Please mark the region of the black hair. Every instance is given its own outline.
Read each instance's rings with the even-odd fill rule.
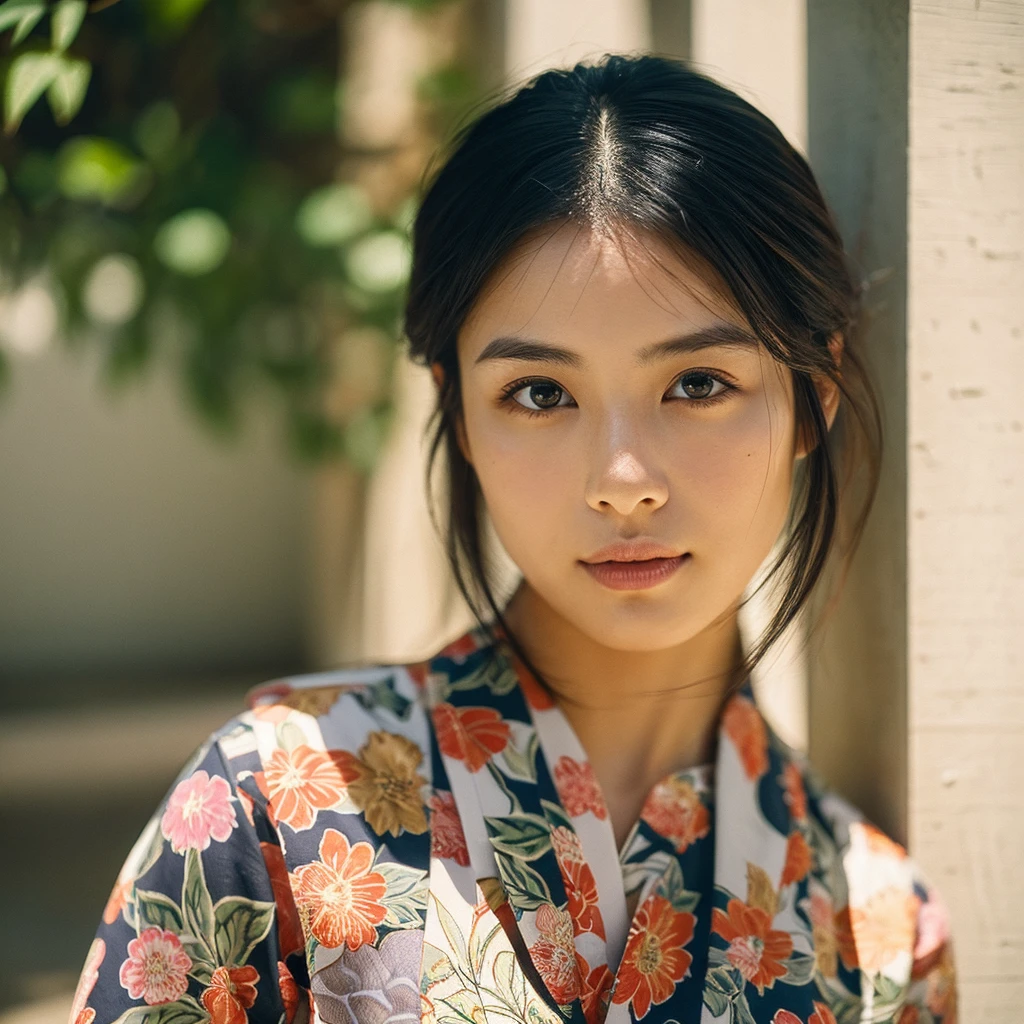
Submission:
[[[598,61],[543,73],[463,128],[425,193],[413,227],[413,263],[404,325],[413,359],[442,368],[427,477],[443,448],[447,466],[447,553],[456,582],[482,627],[492,631],[491,618],[530,665],[503,618],[486,562],[480,484],[458,445],[461,400],[456,341],[461,327],[484,285],[520,240],[532,230],[562,222],[655,236],[718,276],[768,352],[792,372],[797,428],[809,451],[797,466],[784,542],[763,583],[779,583],[777,608],[768,626],[746,654],[739,677],[750,673],[808,600],[838,540],[847,560],[860,535],[877,486],[881,448],[879,404],[858,349],[861,285],[846,256],[839,233],[808,163],[767,117],[735,93],[681,61],[661,57],[608,55]],[[830,432],[815,383],[831,379],[841,395],[836,425]],[[840,519],[840,498],[860,471],[866,474],[857,511]],[[834,338],[841,342],[841,361],[835,359]]]

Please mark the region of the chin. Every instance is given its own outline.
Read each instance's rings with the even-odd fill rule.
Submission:
[[[654,652],[678,646],[692,639],[711,623],[706,614],[700,615],[680,601],[652,601],[645,595],[620,595],[610,602],[601,602],[605,607],[581,609],[571,619],[579,630],[587,635],[595,642],[613,650],[625,652]]]

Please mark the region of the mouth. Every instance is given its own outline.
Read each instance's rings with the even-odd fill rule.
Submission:
[[[611,590],[642,590],[651,588],[671,578],[691,557],[689,553],[675,553],[663,546],[645,542],[638,544],[621,544],[600,551],[590,558],[579,562],[595,581]]]

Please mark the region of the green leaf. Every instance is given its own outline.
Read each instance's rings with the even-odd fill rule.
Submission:
[[[54,50],[63,52],[73,41],[78,33],[86,14],[87,5],[86,0],[58,0],[51,17],[51,37]]]
[[[537,777],[536,768],[536,758],[538,747],[538,737],[536,732],[531,729],[524,750],[520,750],[514,743],[509,743],[500,755],[507,769],[507,774],[514,778],[531,782],[535,782]]]
[[[57,54],[37,52],[26,52],[15,58],[8,73],[5,89],[5,125],[8,133],[13,132],[20,124],[24,116],[61,72],[63,65],[62,57]]]
[[[211,897],[205,880],[199,851],[193,848],[186,851],[181,905],[183,913],[184,928],[199,945],[207,951],[211,957],[214,953],[213,938],[215,926],[214,910]]]
[[[10,0],[0,6],[0,33],[14,26],[15,30],[11,40],[12,46],[16,46],[29,34],[42,17],[46,9],[45,0]]]
[[[546,883],[542,876],[526,862],[517,858],[498,854],[496,858],[511,905],[520,910],[535,910],[545,903],[551,903],[552,899]]]
[[[64,58],[63,67],[48,89],[48,98],[55,121],[62,126],[68,124],[81,108],[91,76],[92,69],[89,62],[82,59]]]
[[[731,1024],[757,1024],[744,994],[741,992],[732,1003],[731,1010],[732,1011],[730,1020]]]
[[[485,822],[489,838],[496,849],[514,858],[526,861],[536,860],[551,849],[550,827],[543,817],[532,814],[524,813],[515,815],[493,817],[485,816]]]
[[[373,868],[384,877],[388,889],[381,902],[387,909],[387,915],[383,922],[384,926],[391,928],[421,927],[425,917],[429,887],[425,884],[426,872],[394,862],[377,862]]]
[[[224,897],[214,907],[216,953],[219,964],[230,967],[243,965],[257,944],[264,939],[269,932],[274,920],[275,906],[273,902],[255,901],[240,897]]]
[[[778,980],[784,983],[797,986],[808,984],[813,976],[815,969],[816,961],[814,956],[794,954],[782,964],[787,968],[787,973]]]
[[[465,939],[457,923],[451,914],[438,899],[435,894],[434,902],[439,922],[452,950],[455,954],[457,964],[462,965],[468,964],[469,960],[467,947]]]
[[[136,924],[137,933],[154,926],[178,935],[183,929],[183,921],[180,908],[168,897],[162,893],[153,891],[135,890]]]

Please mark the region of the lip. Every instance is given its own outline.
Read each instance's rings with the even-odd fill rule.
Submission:
[[[671,559],[680,557],[683,553],[678,550],[652,540],[637,539],[632,541],[620,542],[600,549],[582,561],[586,564],[594,564],[612,561],[621,562],[631,562],[655,559]]]
[[[670,578],[689,558],[688,553],[670,558],[659,558],[631,561],[607,561],[594,563],[580,562],[583,566],[596,581],[611,590],[644,590],[654,587]]]

